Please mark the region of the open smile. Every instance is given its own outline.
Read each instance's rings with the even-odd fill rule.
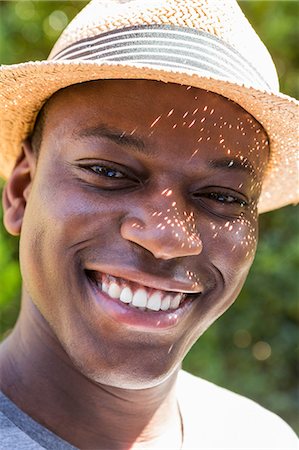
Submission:
[[[101,304],[102,308],[120,322],[126,321],[131,325],[151,325],[152,320],[155,327],[162,328],[175,325],[187,312],[194,300],[200,296],[202,292],[191,293],[158,289],[140,284],[134,281],[108,274],[95,271],[87,271],[87,276],[91,284],[96,295],[97,301]]]
[[[113,299],[116,299],[127,305],[144,310],[159,311],[175,310],[187,299],[187,293],[179,292],[173,292],[155,289],[121,278],[106,274],[101,274],[101,276],[94,279],[94,281],[101,290]]]

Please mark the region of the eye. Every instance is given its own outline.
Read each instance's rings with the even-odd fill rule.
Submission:
[[[242,207],[246,207],[247,203],[246,201],[234,195],[226,193],[211,192],[203,195],[205,197],[216,201],[221,203],[232,204],[237,204]]]
[[[115,190],[130,189],[140,185],[141,181],[139,176],[129,167],[105,160],[101,161],[80,160],[78,166],[81,172],[80,179],[83,179],[88,185],[105,190]]]
[[[98,165],[93,165],[89,167],[90,170],[99,175],[110,178],[116,178],[120,179],[121,178],[125,178],[126,176],[120,171],[110,167]]]
[[[235,191],[231,189],[218,187],[208,187],[203,190],[193,193],[192,196],[200,208],[204,208],[208,212],[216,215],[220,217],[236,217],[241,215],[239,214],[243,214],[249,205],[249,201],[244,194]]]

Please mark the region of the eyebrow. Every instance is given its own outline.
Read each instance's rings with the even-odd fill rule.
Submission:
[[[122,130],[109,126],[105,124],[100,124],[94,127],[90,127],[73,132],[76,138],[95,138],[100,139],[104,138],[109,140],[119,145],[126,147],[130,147],[138,152],[143,153],[148,155],[152,155],[153,151],[148,150],[145,145],[144,141],[138,136],[127,133]]]
[[[246,158],[245,157],[242,161],[238,158],[234,157],[226,157],[222,158],[216,159],[209,161],[209,165],[211,168],[232,170],[237,170],[245,172],[249,174],[251,174],[256,171],[256,170],[251,162]]]
[[[128,134],[122,130],[103,123],[96,126],[73,131],[73,135],[77,138],[93,138],[100,139],[105,138],[117,144],[134,150],[149,156],[156,157],[156,152],[152,149],[147,148],[142,138],[136,135]],[[242,161],[235,157],[222,157],[224,158],[214,159],[209,161],[209,165],[211,168],[231,170],[231,169],[245,172],[251,174],[255,171],[254,167],[247,158]]]

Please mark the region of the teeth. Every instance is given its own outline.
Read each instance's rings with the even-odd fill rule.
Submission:
[[[153,293],[149,298],[147,304],[147,308],[152,310],[156,311],[160,310],[161,306],[161,293],[159,292],[155,292],[157,293]]]
[[[120,296],[120,300],[124,303],[131,303],[133,298],[133,294],[130,288],[128,287],[124,287],[126,288],[122,289]]]
[[[102,284],[101,287],[102,291],[114,299],[118,299],[122,302],[131,306],[145,311],[147,310],[158,311],[160,310],[165,311],[178,308],[181,302],[184,297],[184,293],[165,293],[165,291],[155,290],[148,288],[138,288],[136,291],[127,285],[123,285],[127,282],[124,280],[118,280],[112,276],[103,274]]]
[[[165,311],[169,309],[171,301],[171,295],[168,295],[164,297],[161,302],[161,310]]]
[[[108,293],[109,285],[107,283],[103,282],[102,283],[102,291],[106,293]]]
[[[108,295],[113,298],[116,299],[118,299],[119,298],[121,293],[121,289],[119,285],[117,283],[113,282],[112,282],[109,287],[108,291]]]
[[[146,289],[139,288],[135,293],[133,297],[132,304],[135,306],[142,307],[146,307],[147,303],[147,294],[145,290]]]
[[[178,294],[171,300],[170,307],[171,309],[175,309],[178,308],[179,305],[182,298],[182,294],[178,293],[180,294]]]

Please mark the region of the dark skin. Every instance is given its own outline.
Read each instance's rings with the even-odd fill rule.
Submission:
[[[243,285],[253,260],[257,241],[257,204],[268,157],[267,136],[259,124],[239,106],[218,95],[194,88],[148,81],[120,81],[116,80],[73,86],[54,95],[48,104],[41,146],[38,159],[28,140],[24,142],[23,152],[6,186],[4,194],[5,225],[10,234],[21,235],[20,259],[23,282],[22,309],[14,331],[2,345],[0,353],[2,368],[1,382],[4,393],[32,417],[78,448],[136,449],[141,448],[179,448],[182,440],[181,422],[174,387],[183,357],[198,338],[235,300]],[[187,296],[185,305],[175,310],[162,312],[137,310],[106,297],[96,283],[104,272],[161,291],[184,292]]]

